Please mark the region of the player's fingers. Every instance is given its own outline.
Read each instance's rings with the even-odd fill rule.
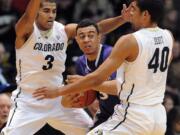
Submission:
[[[70,99],[71,98],[70,100],[73,102],[79,102],[79,100],[80,94],[76,93],[77,94],[71,95]]]
[[[35,90],[37,91],[41,90],[46,89],[46,87],[42,87]]]
[[[75,80],[80,79],[83,77],[79,75],[69,75],[68,74],[67,79],[71,80]]]
[[[45,95],[46,91],[46,89],[40,89],[36,90],[33,94],[33,97],[38,97],[42,95]]]
[[[70,80],[68,79],[73,79],[75,75],[67,75],[67,79]]]
[[[68,79],[67,79],[65,81],[68,85]]]
[[[35,94],[37,93],[33,94],[33,97],[37,99],[37,100],[41,100],[45,98],[46,96],[47,95],[40,93]]]
[[[67,96],[66,94],[66,100],[71,101],[71,100],[73,96],[72,94],[68,94]]]
[[[126,12],[130,12],[131,11],[132,3],[130,3],[130,5],[126,8]]]
[[[38,100],[41,100],[45,99],[45,95],[42,95],[35,98]]]
[[[73,80],[72,79],[68,79],[68,78],[64,81],[68,84],[73,83]]]
[[[45,87],[41,87],[43,88],[39,88],[34,91],[33,94],[38,93],[43,93],[48,89]]]
[[[70,106],[73,108],[83,108],[83,105],[80,103],[75,103]]]
[[[121,10],[121,14],[122,14],[126,11],[127,7],[126,4],[123,4],[123,9]]]
[[[33,97],[37,98],[45,95],[42,93],[38,93],[40,92],[36,93],[33,93]]]
[[[75,81],[75,77],[74,77],[70,75],[68,75],[67,78],[67,83],[73,83]]]
[[[123,4],[123,10],[126,10],[127,8],[126,4]]]
[[[66,83],[69,84],[74,82],[74,80],[67,80]]]

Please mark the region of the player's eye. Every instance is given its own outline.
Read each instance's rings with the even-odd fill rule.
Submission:
[[[44,9],[43,12],[48,13],[50,12],[49,9]]]
[[[55,10],[57,9],[53,10],[54,15],[57,11]]]
[[[94,38],[94,35],[93,34],[89,34],[88,36],[90,39]]]
[[[79,35],[80,40],[81,39],[84,39],[85,37],[85,35]]]
[[[44,13],[48,13],[50,11],[44,10]]]

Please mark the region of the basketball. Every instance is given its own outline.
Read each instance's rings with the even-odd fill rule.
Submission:
[[[81,105],[78,107],[85,107],[93,103],[96,98],[96,91],[92,90],[88,90],[88,91],[80,93],[80,95],[78,99],[78,103]]]

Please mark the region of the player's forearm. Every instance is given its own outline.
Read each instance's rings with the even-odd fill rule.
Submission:
[[[16,25],[16,31],[18,35],[20,33],[24,34],[25,32],[26,30],[26,32],[30,31],[30,30],[32,27],[38,12],[40,7],[41,0],[31,0],[28,5],[25,12],[21,18],[19,20]]]
[[[74,93],[83,92],[87,90],[91,89],[101,84],[104,80],[100,77],[98,77],[98,76],[91,73],[91,74],[88,75],[81,79],[80,79],[77,81],[73,83],[67,85],[63,87],[60,87],[58,90],[58,95],[60,96],[69,94]]]
[[[120,26],[124,24],[125,23],[127,22],[122,18],[124,17],[121,16],[117,16],[119,17],[115,17],[103,20],[99,22],[98,23],[99,30],[101,34],[106,34],[116,29]]]
[[[112,80],[110,81],[106,81],[101,84],[100,85],[93,88],[94,90],[106,93],[112,95],[117,95],[118,92],[116,83],[117,83],[116,80]]]
[[[37,12],[39,11],[41,0],[31,0],[28,5],[26,10],[24,14],[28,17],[29,20],[35,20],[36,16],[37,16]]]

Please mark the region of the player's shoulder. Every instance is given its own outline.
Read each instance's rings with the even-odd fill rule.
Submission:
[[[142,30],[138,30],[138,31],[128,34],[127,34],[123,36],[122,37],[122,41],[129,45],[136,44],[137,44],[137,39],[138,41],[139,34],[142,35],[144,34],[140,34],[141,32],[140,31]]]
[[[173,41],[174,41],[174,37],[172,32],[168,29],[164,29],[164,31],[165,31],[169,34]]]
[[[112,46],[105,44],[103,44],[102,47],[103,51],[104,49],[103,53],[110,53],[112,50]]]
[[[54,27],[60,29],[64,29],[65,26],[61,23],[56,21],[54,21]]]
[[[111,46],[107,44],[103,44],[102,47],[106,50],[112,50],[112,46]]]
[[[110,45],[104,44],[102,46],[101,53],[101,57],[99,57],[103,60],[105,60],[110,54],[112,50],[112,47]]]

